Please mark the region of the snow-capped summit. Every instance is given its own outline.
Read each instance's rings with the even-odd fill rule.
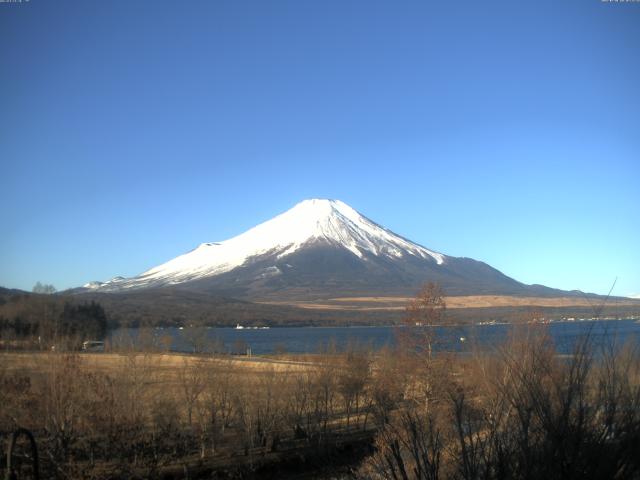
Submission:
[[[340,200],[310,199],[299,203],[289,210],[227,241],[203,243],[193,250],[147,271],[136,277],[128,279],[117,277],[106,283],[92,282],[84,287],[96,290],[107,291],[182,283],[225,273],[265,255],[273,256],[277,260],[283,259],[304,247],[320,243],[346,249],[360,260],[370,256],[397,258],[412,256],[432,261],[439,265],[445,262],[445,256],[402,238],[365,217]],[[270,274],[277,274],[278,268],[273,266]]]
[[[351,295],[367,295],[412,294],[425,281],[438,281],[449,294],[469,294],[492,293],[508,294],[523,293],[529,288],[485,264],[472,259],[447,256],[410,241],[377,224],[339,200],[311,199],[299,203],[289,210],[235,237],[224,241],[203,243],[193,250],[132,278],[116,277],[104,283],[95,282],[85,285],[84,291],[101,292],[120,292],[159,287],[176,286],[183,290],[201,291],[248,299],[316,298]]]
[[[346,204],[338,200],[312,199],[303,201],[284,213],[232,239],[216,244],[203,244],[199,248],[205,247],[209,256],[216,262],[223,259],[225,264],[243,261],[252,256],[278,249],[278,259],[294,252],[304,245],[318,240],[327,241],[346,248],[358,257],[362,257],[365,251],[374,255],[401,256],[407,254],[425,257],[430,256],[439,263],[443,262],[444,256],[408,241],[400,237],[371,221]]]

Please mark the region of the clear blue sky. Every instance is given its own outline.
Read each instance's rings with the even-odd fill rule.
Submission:
[[[0,200],[3,212],[0,233],[0,286],[29,289],[39,280],[61,289],[117,275],[132,276],[193,248],[199,243],[227,239],[309,197],[339,198],[374,220],[415,241],[443,253],[480,259],[523,282],[606,294],[616,276],[618,296],[640,292],[640,3],[607,3],[596,0],[358,2],[354,1],[75,1],[25,0],[21,3],[0,3]]]

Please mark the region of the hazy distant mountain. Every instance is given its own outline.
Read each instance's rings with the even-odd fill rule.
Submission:
[[[226,241],[202,244],[193,250],[132,278],[117,277],[105,283],[93,282],[85,285],[80,291],[89,292],[120,293],[178,285],[182,289],[252,299],[287,298],[318,298],[332,296],[413,294],[424,281],[438,281],[448,295],[492,294],[554,296],[569,293],[537,285],[524,285],[482,262],[468,258],[451,257],[416,244],[371,221],[343,202],[335,200],[313,199],[303,201],[284,213]]]
[[[17,295],[28,294],[28,292],[16,289],[9,289],[4,287],[0,287],[0,305],[4,304],[6,301],[12,297]]]

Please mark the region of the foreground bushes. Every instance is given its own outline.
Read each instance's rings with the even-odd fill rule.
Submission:
[[[330,447],[335,436],[362,431],[364,427],[365,383],[370,371],[369,352],[352,352],[339,355],[329,355],[312,365],[275,365],[239,361],[227,356],[187,356],[140,353],[85,355],[52,352],[32,355],[7,354],[0,365],[0,433],[4,437],[19,426],[29,428],[37,439],[45,477],[74,478],[122,478],[154,475],[164,467],[187,462],[223,466],[231,458],[239,458],[248,470],[265,455],[285,449]]]
[[[588,337],[580,342],[572,356],[558,357],[544,331],[529,331],[526,338],[515,339],[494,355],[477,355],[461,375],[425,358],[416,359],[424,367],[432,367],[421,385],[430,387],[422,398],[415,397],[394,413],[378,434],[375,453],[360,470],[360,477],[374,479],[564,479],[593,479],[640,478],[640,359],[636,348],[616,348],[612,344],[596,349]]]
[[[121,478],[155,476],[166,467],[195,462],[215,470],[240,461],[249,471],[266,456],[295,451],[329,449],[339,441],[375,430],[374,450],[353,475],[365,479],[581,479],[640,478],[640,359],[636,348],[595,347],[588,337],[577,346],[572,356],[558,356],[543,329],[529,328],[496,351],[464,356],[432,355],[431,348],[417,348],[416,341],[435,342],[430,335],[412,336],[410,347],[401,340],[399,349],[375,352],[353,346],[344,352],[329,351],[306,364],[277,364],[242,362],[227,356],[184,356],[131,352],[119,354],[84,355],[55,353],[5,355],[0,366],[0,433],[4,436],[20,425],[36,434],[46,478]]]

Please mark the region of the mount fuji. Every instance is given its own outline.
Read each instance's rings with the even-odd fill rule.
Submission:
[[[131,278],[117,277],[107,282],[90,282],[76,292],[125,293],[171,287],[185,291],[204,292],[249,300],[329,298],[333,296],[364,295],[412,295],[423,282],[432,281],[440,283],[447,295],[517,295],[557,296],[569,293],[538,285],[525,285],[503,274],[485,263],[468,258],[448,256],[412,242],[372,221],[339,200],[311,199],[300,202],[289,210],[229,240],[202,244],[193,250]]]

